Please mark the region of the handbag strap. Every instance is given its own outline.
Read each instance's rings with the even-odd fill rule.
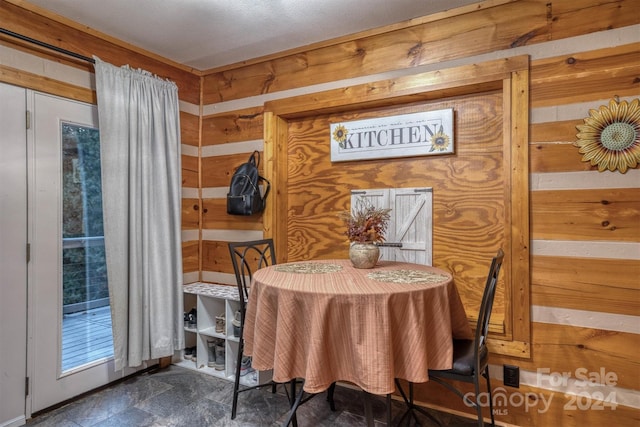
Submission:
[[[256,168],[259,166],[260,160],[260,155],[259,151],[255,150],[250,156],[248,162],[253,164]]]
[[[267,179],[259,175],[259,180],[265,181],[267,185],[264,195],[262,196],[263,202],[263,206],[266,206],[266,200],[268,195],[270,191],[271,184],[270,183]]]

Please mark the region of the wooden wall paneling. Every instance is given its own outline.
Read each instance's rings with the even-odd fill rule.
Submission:
[[[578,153],[578,148],[573,145],[576,140],[577,131],[576,126],[583,123],[583,120],[568,120],[564,121],[541,123],[530,125],[530,165],[532,173],[565,172],[571,172],[597,170],[597,166],[591,166],[589,162],[582,162],[582,154]]]
[[[226,198],[215,198],[211,199],[202,199],[203,206],[202,217],[202,229],[242,230],[263,230],[263,223],[261,214],[248,216],[238,215],[229,215],[226,211]]]
[[[197,151],[200,145],[200,125],[201,121],[199,115],[190,114],[184,111],[180,111],[180,130],[181,144],[184,146],[194,147],[196,150],[191,149],[190,152]],[[182,230],[196,230],[200,231],[202,226],[202,204],[200,198],[182,198]],[[182,154],[181,159],[181,172],[182,188],[199,189],[200,185],[200,160],[198,155],[190,155]],[[201,272],[201,262],[200,257],[201,251],[200,244],[200,239],[194,242],[184,242],[188,245],[189,251],[183,254],[183,269],[184,273],[191,272]]]
[[[288,245],[287,238],[288,216],[288,153],[287,144],[281,143],[288,140],[288,124],[286,120],[265,109],[264,118],[264,150],[263,155],[264,175],[271,183],[271,202],[267,202],[263,217],[264,238],[273,238],[276,255],[278,263],[288,262]]]
[[[502,154],[509,157],[509,161],[503,162],[504,173],[502,203],[505,209],[505,222],[509,223],[515,214],[519,213],[518,209],[514,210],[510,199],[514,191],[522,191],[520,179],[513,178],[511,168],[518,167],[520,160],[521,129],[514,133],[514,118],[518,117],[516,123],[522,123],[522,118],[517,109],[523,107],[528,111],[528,104],[521,105],[522,101],[514,102],[514,96],[520,89],[521,82],[516,83],[514,79],[514,72],[512,78],[503,80],[502,96],[504,112],[501,119],[502,127]],[[503,261],[503,265],[500,272],[505,283],[512,284],[504,288],[504,300],[510,302],[504,305],[503,317],[510,320],[505,322],[505,332],[509,340],[513,340],[513,316],[520,311],[520,305],[522,301],[517,301],[518,307],[513,307],[514,296],[513,273],[510,262],[513,256],[520,257],[519,253],[512,254],[512,243],[519,231],[513,227],[505,227],[504,238],[499,247],[508,255]],[[525,94],[528,89],[528,81],[525,81]],[[493,307],[490,318],[494,316]],[[525,155],[528,162],[528,150]],[[526,168],[528,180],[528,163]],[[529,341],[528,337],[522,341]],[[523,292],[519,288],[517,292]],[[528,193],[528,186],[526,191]]]
[[[93,32],[85,26],[80,29],[73,26],[72,22],[52,13],[18,0],[6,1],[0,2],[0,19],[3,27],[9,30],[64,49],[89,57],[95,55],[106,61],[118,66],[128,64],[135,68],[142,68],[164,78],[168,78],[176,83],[179,89],[179,98],[193,104],[200,105],[200,77],[193,72],[168,61],[163,61],[147,52],[146,55],[123,46],[125,44],[108,36]],[[84,63],[77,66],[93,73],[93,65]],[[53,58],[66,57],[54,52],[45,52]],[[5,36],[0,36],[4,40],[15,41]],[[16,44],[25,45],[20,42]]]
[[[568,143],[573,144],[576,140],[576,136],[578,132],[576,126],[584,123],[583,119],[578,119],[574,120],[561,120],[543,123],[534,123],[530,125],[530,144],[543,143]]]
[[[581,161],[582,154],[578,153],[578,148],[571,143],[536,143],[530,146],[531,173],[569,172],[597,170],[597,166],[591,166],[589,161],[585,162]]]
[[[189,241],[187,242],[182,242],[183,272],[184,273],[196,272],[199,271],[199,241]]]
[[[182,187],[189,188],[199,188],[199,166],[198,168],[199,161],[198,157],[191,156],[185,155],[181,155],[182,181]]]
[[[521,387],[520,393],[533,402],[536,406],[523,404],[515,408],[511,406],[507,409],[509,416],[517,425],[526,426],[557,426],[568,427],[601,426],[632,427],[637,426],[640,419],[640,414],[637,409],[620,405],[611,405],[598,400],[594,397],[589,397],[584,394],[580,395],[566,394],[530,387]],[[522,402],[521,397],[517,395],[510,399],[516,402]],[[615,398],[615,391],[613,396],[609,393],[604,397]],[[544,398],[548,406],[541,400]],[[509,395],[515,394],[512,391]]]
[[[510,81],[505,80],[504,94],[510,93],[509,100],[505,99],[505,111],[508,103],[510,110],[509,117],[504,120],[505,126],[509,125],[510,129],[504,129],[505,143],[509,145],[509,149],[504,151],[510,155],[509,170],[505,172],[506,191],[505,195],[511,234],[506,236],[510,238],[504,245],[510,252],[504,272],[511,285],[508,294],[510,303],[509,308],[513,326],[513,337],[514,341],[530,342],[530,336],[530,276],[529,187],[528,129],[529,117],[529,67],[512,72]]]
[[[491,334],[491,328],[487,343],[490,353],[518,358],[517,361],[511,360],[510,364],[518,363],[522,358],[526,359],[530,358],[531,346],[529,341],[516,341],[510,336],[503,338],[499,336],[495,336]],[[492,318],[493,316],[493,310],[492,312]]]
[[[595,0],[557,0],[551,3],[545,0],[517,1],[492,5],[471,13],[466,9],[454,9],[440,19],[427,22],[415,21],[414,25],[401,28],[394,27],[389,31],[354,40],[344,41],[274,59],[219,71],[211,70],[204,76],[203,89],[204,104],[242,98],[358,76],[365,70],[368,75],[398,69],[405,69],[511,48],[581,35],[588,31],[596,31],[622,27],[640,23],[640,13],[628,13],[637,9],[633,1],[616,1],[608,3]]]
[[[640,90],[640,63],[637,59],[640,54],[640,42],[627,45],[593,51],[572,54],[536,61],[532,64],[531,75],[531,101],[532,107],[540,107],[591,101],[595,99],[609,99],[615,96],[636,96]],[[584,115],[589,115],[587,110]]]
[[[181,143],[186,145],[190,145],[195,147],[199,147],[200,134],[199,132],[200,120],[199,116],[188,113],[181,111],[180,114],[180,127]]]
[[[363,67],[371,74],[435,63],[518,45],[525,34],[529,34],[528,41],[535,37],[545,41],[545,36],[535,34],[536,28],[545,27],[546,19],[546,6],[541,2],[529,2],[516,6],[512,4],[500,5],[501,12],[496,12],[498,7],[442,20],[400,29],[354,41],[342,43],[266,62],[204,76],[204,100],[205,104],[275,92],[309,85],[359,76]]]
[[[640,362],[637,357],[637,349],[640,344],[640,335],[631,333],[564,325],[532,322],[532,359],[518,361],[519,368],[535,373],[540,369],[550,372],[569,372],[572,378],[576,379],[576,369],[586,368],[588,372],[599,372],[602,368],[617,375],[616,385],[624,389],[633,390],[640,388]],[[491,356],[491,363],[499,365],[505,363],[510,364],[514,362],[510,359],[497,354]]]
[[[622,189],[555,190],[535,191],[531,193],[531,233],[533,239],[596,241],[640,242],[640,188],[626,188]]]
[[[263,120],[263,106],[239,110],[224,113],[212,115],[203,118],[203,146],[223,144],[230,142],[235,142],[253,140],[259,140],[263,138],[264,125]]]
[[[77,86],[62,82],[43,76],[31,73],[0,64],[0,82],[2,82],[26,88],[87,103],[96,104],[97,100],[95,91],[87,88]]]
[[[466,271],[473,271],[473,266],[483,265],[495,253],[496,247],[490,247],[491,254],[481,255],[489,250],[487,241],[496,236],[499,246],[506,235],[512,239],[506,245],[514,259],[507,264],[518,266],[513,270],[518,281],[516,303],[519,322],[528,322],[529,303],[528,166],[528,57],[519,57],[462,67],[449,70],[367,84],[280,100],[265,104],[265,152],[274,153],[284,151],[289,163],[267,168],[267,178],[278,186],[277,196],[287,195],[288,199],[277,204],[278,210],[272,210],[273,217],[264,217],[266,228],[271,224],[276,231],[276,241],[288,250],[288,261],[295,257],[328,257],[346,251],[347,245],[341,250],[335,243],[345,239],[339,235],[336,213],[348,207],[349,186],[365,182],[367,188],[410,185],[416,183],[405,177],[418,176],[425,183],[425,172],[440,170],[441,176],[434,173],[426,179],[431,186],[448,175],[455,175],[446,182],[463,191],[440,201],[434,196],[434,223],[450,227],[451,217],[438,221],[438,212],[456,212],[442,203],[469,203],[479,209],[468,209],[472,225],[480,218],[492,218],[491,227],[482,230],[482,244],[452,258],[453,265],[447,266],[453,272],[459,287]],[[502,119],[489,142],[499,141],[496,158],[477,156],[489,153],[484,145],[482,149],[460,142],[456,149],[456,157],[447,168],[434,158],[425,158],[362,161],[346,170],[340,166],[333,167],[328,160],[327,118],[318,116],[318,112],[340,114],[343,121],[351,113],[362,119],[363,106],[376,106],[378,110],[398,108],[434,98],[433,90],[439,95],[450,95],[449,101],[463,103],[463,95],[479,97],[481,87],[485,93],[499,93],[500,105],[504,102],[503,90],[508,92],[507,111],[511,117],[508,133],[504,136]],[[511,343],[510,354],[528,358],[528,337]],[[495,186],[490,180],[487,188],[480,185],[490,175],[498,173],[501,177],[507,171],[509,176],[506,188],[501,178]],[[500,215],[482,213],[487,206],[493,209],[507,201],[511,206]],[[480,194],[490,195],[493,203],[487,204],[485,198],[480,205],[472,201]],[[470,160],[460,161],[460,154],[471,146]],[[434,230],[434,253],[437,253],[438,235]],[[288,124],[288,130],[279,135],[278,127]],[[523,335],[529,328],[528,324],[517,329]],[[464,191],[465,179],[474,191]],[[478,126],[474,135],[481,145],[483,139],[477,136]],[[480,294],[476,287],[468,286],[469,290]],[[453,236],[460,239],[459,226]],[[464,132],[465,126],[460,126],[455,132]],[[483,118],[497,116],[494,111]],[[319,227],[320,233],[308,232]],[[525,224],[511,224],[514,219]],[[471,260],[475,255],[483,261]],[[487,271],[482,271],[483,282]],[[296,252],[302,246],[306,251]],[[445,262],[436,257],[436,263]],[[289,187],[283,192],[283,184]],[[504,215],[512,215],[507,221]],[[460,263],[468,264],[461,268]]]
[[[340,43],[353,41],[384,33],[390,32],[394,30],[441,20],[450,17],[475,12],[483,9],[492,8],[512,1],[514,0],[486,0],[481,2],[446,10],[425,16],[421,16],[382,27],[378,27],[369,29],[328,40],[324,40],[310,44],[298,47],[282,52],[278,52],[249,59],[236,63],[201,71],[205,75],[226,70],[268,61],[286,56],[291,56],[311,50],[334,45]]]
[[[183,198],[182,201],[182,230],[188,230],[193,229],[198,230],[200,226],[200,206],[199,199]]]
[[[269,109],[280,116],[287,118],[339,111],[380,107],[392,105],[400,105],[412,102],[435,100],[488,92],[503,89],[503,80],[510,77],[512,71],[528,68],[528,57],[525,55],[447,69],[413,75],[322,92],[322,95],[315,94],[303,95],[265,103],[265,110]]]
[[[533,256],[532,263],[532,300],[535,305],[551,307],[560,307],[598,312],[604,312],[634,316],[640,312],[640,261],[636,260],[542,256]]]
[[[223,187],[228,187],[232,176],[235,170],[243,163],[247,161],[251,153],[236,153],[236,154],[202,157],[201,161],[202,173],[202,188]],[[260,173],[264,174],[264,159],[261,159],[259,167]]]
[[[228,242],[222,241],[202,240],[202,270],[205,271],[219,272],[231,274],[234,274],[234,272],[229,253]]]
[[[636,427],[640,421],[640,411],[627,406],[617,405],[614,410],[598,401],[583,395],[578,402],[575,395],[556,392],[532,386],[522,385],[517,389],[503,386],[502,382],[494,379],[492,383],[497,422],[502,421],[514,426],[553,426],[572,427],[595,426],[603,425],[621,427]],[[474,418],[475,409],[469,408],[455,395],[434,381],[415,385],[414,390],[415,396],[429,396],[429,402],[427,406],[455,413],[465,413]],[[464,383],[456,383],[464,393],[473,392],[472,385]],[[485,423],[489,423],[488,404],[483,409]]]
[[[618,28],[635,24],[640,14],[640,4],[636,1],[628,1],[618,0],[610,2],[600,2],[596,0],[580,1],[563,0],[550,2],[551,22],[553,38],[555,40],[579,34],[586,34],[601,31],[605,31],[612,28]]]

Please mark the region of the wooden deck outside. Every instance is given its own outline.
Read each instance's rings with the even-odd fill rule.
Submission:
[[[113,357],[113,344],[110,306],[106,306],[70,314],[64,314],[63,319],[62,352],[62,373],[77,367],[100,359]]]

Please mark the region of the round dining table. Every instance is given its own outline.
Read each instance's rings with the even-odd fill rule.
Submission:
[[[254,272],[246,311],[244,330],[244,354],[252,357],[252,367],[259,370],[273,370],[273,380],[282,383],[298,378],[304,378],[304,392],[319,393],[338,381],[351,382],[370,394],[384,395],[395,391],[395,377],[417,383],[428,381],[428,369],[450,369],[452,364],[454,338],[472,338],[470,326],[451,274],[435,267],[402,262],[381,261],[372,269],[355,269],[349,260],[336,259],[276,264]]]

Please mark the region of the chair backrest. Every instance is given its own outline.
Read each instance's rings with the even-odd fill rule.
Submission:
[[[504,254],[503,249],[498,249],[496,256],[492,260],[487,279],[480,308],[476,330],[475,339],[476,347],[475,345],[476,356],[481,352],[482,348],[486,345],[486,341],[491,313],[495,295],[499,273],[503,262]],[[477,356],[475,360],[479,360]]]
[[[276,264],[276,259],[273,239],[266,239],[242,242],[230,242],[228,245],[234,270],[241,303],[241,309],[243,316],[246,302],[248,298],[250,285],[254,272],[263,267]]]

